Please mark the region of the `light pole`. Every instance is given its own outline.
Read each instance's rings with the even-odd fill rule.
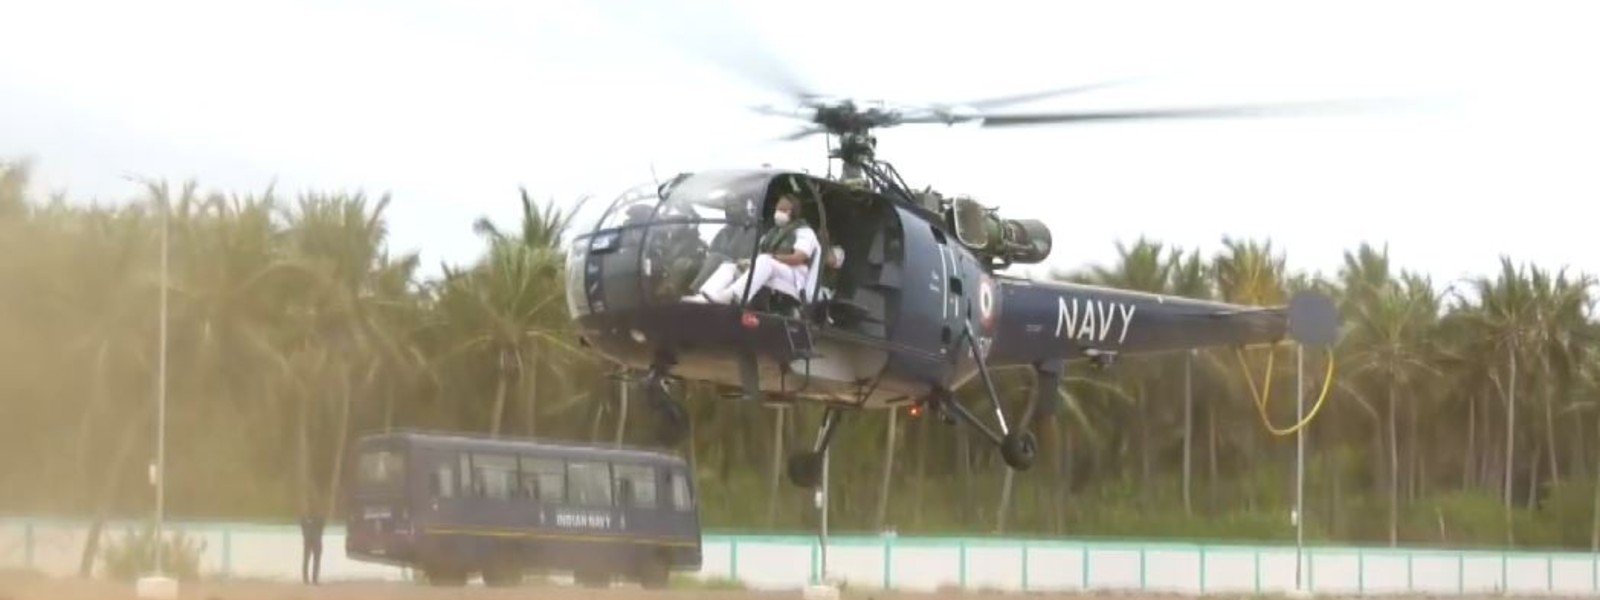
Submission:
[[[1303,344],[1296,344],[1296,387],[1297,423],[1296,434],[1297,452],[1295,506],[1296,547],[1295,592],[1304,592],[1303,575],[1303,533],[1305,516],[1303,509],[1305,432],[1304,413],[1304,375]]]
[[[164,575],[164,526],[166,425],[168,336],[169,252],[170,210],[168,198],[163,194],[161,201],[161,257],[160,274],[158,379],[157,402],[158,407],[156,513],[156,530],[155,567],[157,575]]]
[[[137,582],[136,592],[139,597],[172,599],[177,596],[176,581],[166,574],[163,567],[164,547],[165,461],[168,322],[169,254],[169,201],[164,189],[159,193],[160,211],[160,248],[158,360],[156,399],[157,409],[157,454],[152,477],[156,490],[154,538],[154,572]]]

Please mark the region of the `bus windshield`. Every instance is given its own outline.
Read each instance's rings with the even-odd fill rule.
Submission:
[[[397,488],[401,486],[405,470],[405,458],[399,451],[388,449],[369,449],[360,454],[357,464],[356,483],[361,489],[368,490]]]

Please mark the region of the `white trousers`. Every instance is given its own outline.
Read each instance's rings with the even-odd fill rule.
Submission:
[[[756,258],[750,269],[740,277],[736,263],[726,263],[718,267],[702,286],[699,291],[716,303],[732,303],[748,286],[752,294],[764,286],[772,287],[776,291],[782,292],[797,297],[795,281],[797,279],[795,269],[791,266],[778,261],[768,254],[760,254]]]

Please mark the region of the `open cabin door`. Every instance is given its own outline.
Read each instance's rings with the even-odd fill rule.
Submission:
[[[804,215],[817,226],[822,253],[815,258],[805,290],[804,319],[814,331],[812,356],[791,361],[791,371],[805,375],[810,383],[857,390],[872,385],[889,359],[888,330],[901,279],[900,235],[897,214],[886,201],[872,193],[820,178],[806,178],[803,183],[811,192]]]

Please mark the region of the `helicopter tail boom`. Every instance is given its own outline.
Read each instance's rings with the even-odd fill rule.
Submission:
[[[1256,307],[1082,284],[1058,282],[1045,283],[1006,279],[1001,281],[1002,312],[995,342],[988,358],[989,366],[1035,365],[1048,362],[1086,359],[1108,362],[1116,357],[1219,346],[1240,346],[1275,343],[1288,339],[1319,345],[1329,344],[1337,329],[1337,315],[1332,303],[1319,293],[1303,292],[1288,306]]]

